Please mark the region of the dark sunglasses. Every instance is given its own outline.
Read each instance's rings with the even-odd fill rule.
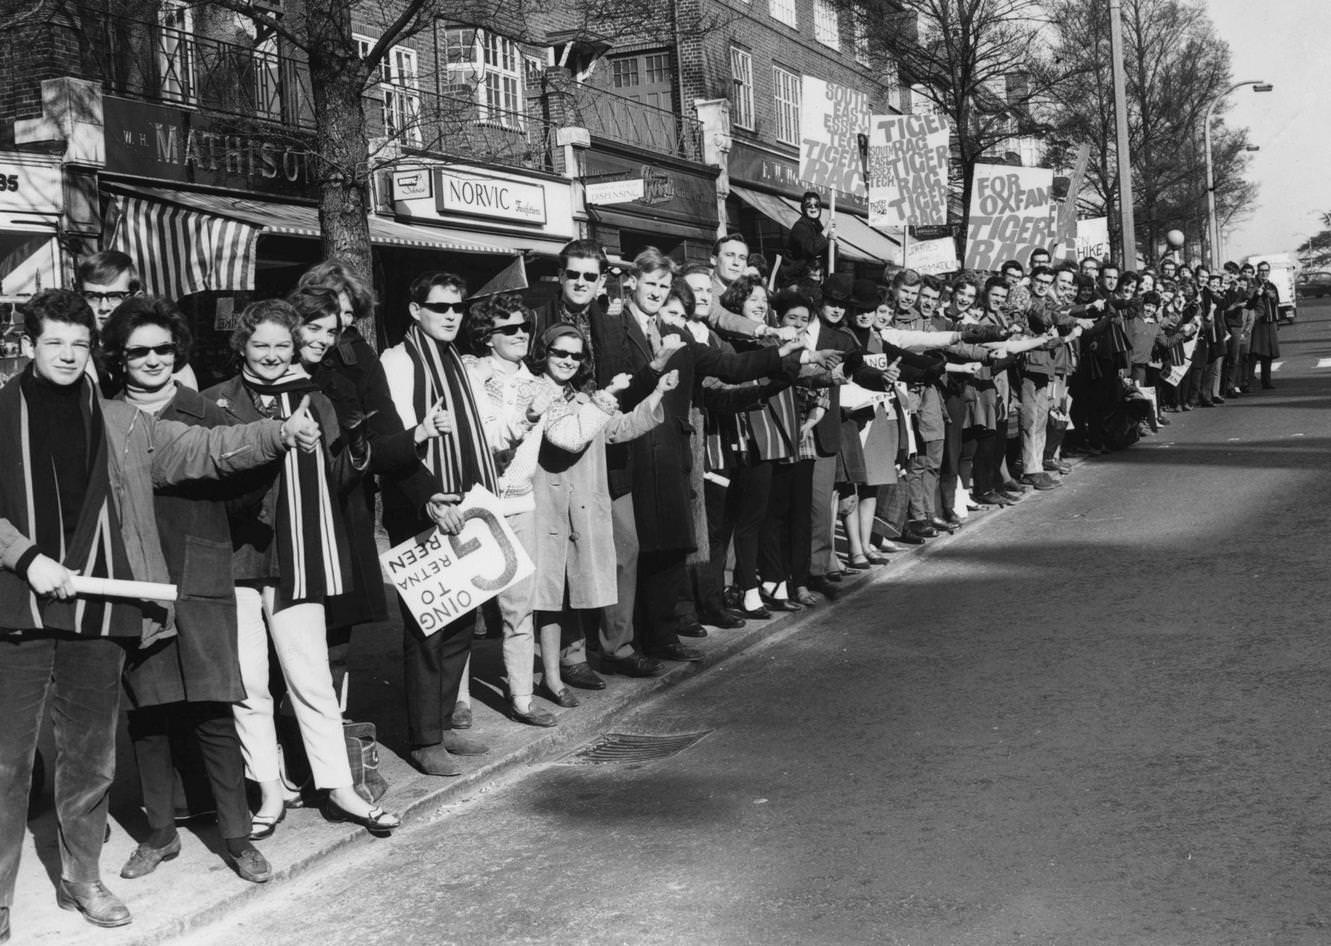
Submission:
[[[124,348],[123,354],[126,361],[136,361],[144,359],[151,353],[160,357],[175,356],[176,348],[174,344],[164,344],[155,346],[135,346]]]
[[[521,333],[530,334],[533,326],[531,321],[525,321],[521,322],[500,326],[495,326],[490,329],[490,334],[499,334],[511,337]]]
[[[421,308],[436,314],[447,314],[456,313],[461,314],[463,311],[462,303],[423,302],[419,304]]]
[[[552,348],[547,350],[547,358],[553,358],[568,359],[579,363],[583,361],[585,357],[585,353],[581,352],[574,352],[563,349]]]
[[[602,275],[598,272],[592,273],[568,269],[564,269],[564,273],[565,279],[571,282],[582,281],[580,282],[595,283]]]
[[[93,305],[104,302],[118,304],[124,301],[133,294],[131,291],[114,291],[102,293],[91,291],[84,291],[82,294],[84,300]]]

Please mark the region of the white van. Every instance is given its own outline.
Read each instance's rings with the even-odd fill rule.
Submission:
[[[1297,259],[1293,254],[1285,253],[1249,255],[1244,261],[1256,267],[1261,262],[1269,263],[1271,267],[1270,280],[1277,288],[1279,295],[1279,306],[1280,318],[1292,321],[1296,318],[1296,278],[1300,267]]]

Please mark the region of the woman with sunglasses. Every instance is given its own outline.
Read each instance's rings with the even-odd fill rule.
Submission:
[[[244,698],[237,648],[237,615],[231,575],[231,540],[224,492],[214,482],[155,488],[152,501],[162,553],[170,577],[183,592],[174,606],[175,634],[128,653],[123,678],[133,706],[127,715],[149,830],[120,872],[127,880],[145,876],[181,852],[175,820],[177,771],[188,785],[194,780],[185,760],[173,757],[173,746],[192,746],[199,758],[216,813],[225,858],[242,878],[259,884],[271,879],[271,868],[250,840],[251,824],[245,789],[243,759],[230,704]],[[211,428],[228,426],[228,418],[213,402],[178,381],[177,366],[185,363],[191,340],[185,320],[169,301],[136,295],[117,307],[105,325],[102,338],[107,380],[119,393],[116,398],[158,419]]]
[[[660,425],[664,419],[661,397],[679,385],[678,371],[664,373],[653,391],[629,413],[619,413],[616,395],[631,383],[628,374],[617,375],[610,385],[590,396],[579,392],[589,375],[586,340],[574,325],[556,324],[543,333],[531,364],[532,373],[540,378],[534,398],[538,404],[550,403],[541,416],[535,448],[525,445],[509,468],[509,476],[518,479],[530,463],[535,507],[535,570],[531,605],[537,614],[544,675],[541,693],[561,706],[578,705],[561,680],[560,645],[581,639],[594,613],[618,600],[616,561],[605,445],[629,441]]]
[[[532,475],[541,432],[533,429],[550,397],[536,401],[537,380],[524,363],[529,350],[534,316],[518,294],[489,295],[469,307],[466,328],[474,355],[463,356],[486,438],[494,458],[501,511],[525,550],[535,559],[536,533]],[[532,604],[533,580],[529,578],[501,592],[497,599],[502,622],[502,657],[507,679],[509,715],[516,721],[539,727],[556,726],[557,718],[546,710],[533,705],[535,645]],[[527,462],[516,462],[518,455],[531,455]],[[553,691],[542,694],[559,702]],[[462,686],[465,692],[468,678],[465,673]]]
[[[269,645],[274,649],[289,691],[316,788],[327,790],[324,817],[357,823],[384,835],[400,825],[400,818],[364,800],[355,790],[343,736],[342,716],[329,670],[325,602],[351,591],[352,556],[336,495],[356,482],[368,465],[370,451],[364,439],[343,436],[334,406],[296,360],[302,319],[288,302],[267,299],[244,309],[230,341],[243,366],[240,375],[204,392],[236,423],[309,411],[322,427],[323,439],[314,452],[287,455],[286,460],[255,470],[247,507],[232,506],[233,565],[240,622],[240,661],[246,696],[234,709],[248,774],[260,785],[261,803],[252,820],[252,840],[270,837],[284,816],[287,800],[280,776],[273,699],[269,689]]]

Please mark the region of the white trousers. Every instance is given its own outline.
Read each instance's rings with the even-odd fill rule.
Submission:
[[[342,718],[328,663],[324,608],[322,604],[298,604],[273,613],[276,586],[238,586],[239,659],[246,697],[232,709],[248,776],[257,782],[270,782],[280,778],[273,698],[269,689],[269,635],[285,680],[317,789],[350,787],[352,778],[343,736]]]

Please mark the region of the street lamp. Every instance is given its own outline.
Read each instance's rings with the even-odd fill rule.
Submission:
[[[1215,109],[1228,94],[1242,87],[1251,86],[1254,92],[1271,92],[1274,86],[1259,80],[1250,80],[1234,84],[1214,98],[1206,110],[1204,121],[1204,139],[1208,211],[1208,229],[1211,241],[1212,267],[1221,265],[1220,242],[1220,235],[1215,203],[1215,188],[1212,158],[1211,119]],[[1247,150],[1258,150],[1257,146],[1249,146]]]

